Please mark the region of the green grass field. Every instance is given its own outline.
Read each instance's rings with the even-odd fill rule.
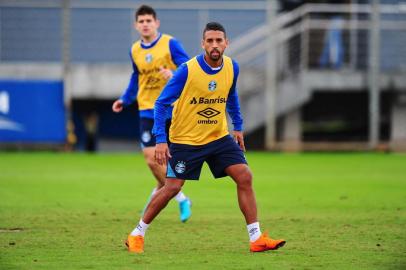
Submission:
[[[0,160],[0,269],[287,269],[406,269],[406,155],[384,154],[284,154],[248,153],[247,157],[254,174],[254,182],[262,231],[269,230],[270,236],[285,238],[288,244],[280,250],[256,254],[248,253],[248,238],[244,221],[238,207],[235,186],[230,179],[213,180],[206,166],[199,182],[187,182],[184,190],[193,202],[193,217],[185,224],[180,224],[178,216],[178,205],[172,201],[150,227],[146,236],[145,254],[128,254],[122,242],[138,221],[139,214],[154,184],[141,155],[107,154],[94,155],[78,154],[31,153],[23,154],[1,153]]]

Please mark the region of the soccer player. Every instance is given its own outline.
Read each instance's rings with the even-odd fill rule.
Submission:
[[[136,10],[134,27],[139,32],[141,39],[133,44],[130,53],[133,69],[129,85],[121,97],[113,103],[112,110],[117,113],[122,111],[124,106],[128,106],[136,99],[138,103],[140,120],[141,145],[146,162],[157,181],[157,185],[152,192],[150,198],[155,194],[155,192],[164,186],[165,178],[166,168],[158,165],[154,159],[155,147],[155,139],[152,135],[152,129],[154,122],[154,103],[161,92],[168,79],[172,77],[172,72],[181,64],[188,60],[189,58],[179,41],[168,35],[157,32],[161,22],[157,18],[155,10],[151,7],[146,5],[142,5]],[[181,222],[186,222],[191,215],[191,202],[182,191],[179,191],[175,197],[179,204]],[[165,117],[168,127],[170,123],[171,112],[169,110],[168,117]]]
[[[223,54],[228,44],[224,27],[220,23],[212,22],[207,24],[203,32],[202,46],[204,53],[199,55],[180,66],[155,103],[155,123],[153,131],[156,136],[156,143],[155,158],[159,164],[163,165],[167,164],[167,178],[164,187],[159,190],[152,199],[139,223],[133,236],[128,238],[129,251],[139,253],[144,252],[144,235],[151,222],[167,204],[171,198],[180,191],[186,180],[198,180],[200,175],[203,162],[207,161],[214,178],[229,176],[236,182],[239,206],[245,218],[250,242],[250,251],[257,252],[277,249],[285,244],[285,240],[275,240],[262,233],[257,218],[257,210],[255,197],[252,185],[252,175],[243,153],[245,149],[242,129],[243,127],[236,87],[239,68],[237,63]],[[171,143],[168,150],[165,131],[165,115],[171,104],[176,101],[169,135]],[[228,133],[227,126],[226,111],[230,114],[234,126],[233,137]]]

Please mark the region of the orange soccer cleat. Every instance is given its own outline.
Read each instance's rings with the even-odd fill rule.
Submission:
[[[140,235],[135,236],[129,235],[125,244],[128,248],[129,253],[130,252],[139,253],[143,253],[144,251],[144,237]]]
[[[253,252],[261,252],[269,250],[275,250],[285,245],[286,241],[281,239],[279,240],[275,240],[270,238],[267,234],[268,233],[264,233],[254,242],[250,242],[250,251]]]

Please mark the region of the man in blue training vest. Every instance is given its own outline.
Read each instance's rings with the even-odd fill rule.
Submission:
[[[250,242],[250,251],[257,252],[277,249],[285,244],[285,240],[275,240],[262,233],[257,218],[256,200],[252,186],[252,176],[243,153],[245,149],[243,135],[243,125],[237,93],[236,86],[239,70],[237,63],[223,54],[228,44],[224,27],[217,22],[207,23],[203,33],[202,47],[205,53],[194,58],[181,65],[166,86],[155,103],[155,122],[153,131],[156,136],[156,143],[155,158],[160,165],[167,165],[166,185],[155,194],[147,208],[136,229],[136,234],[130,239],[130,250],[137,253],[144,252],[144,235],[151,222],[175,195],[180,191],[186,180],[199,180],[202,164],[207,161],[214,178],[229,176],[233,179],[237,186],[238,199],[240,208],[245,218]],[[165,116],[167,111],[176,100],[169,135],[171,144],[169,149],[167,143],[165,127]],[[227,126],[226,111],[230,114],[234,126],[233,137],[229,134]]]

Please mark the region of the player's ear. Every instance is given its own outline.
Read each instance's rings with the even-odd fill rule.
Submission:
[[[226,47],[230,46],[229,45],[229,41],[227,37],[225,40]]]
[[[205,47],[204,46],[204,39],[202,39],[201,42],[201,46],[204,50]]]
[[[160,26],[160,20],[158,19],[156,19],[156,22],[157,30]]]

